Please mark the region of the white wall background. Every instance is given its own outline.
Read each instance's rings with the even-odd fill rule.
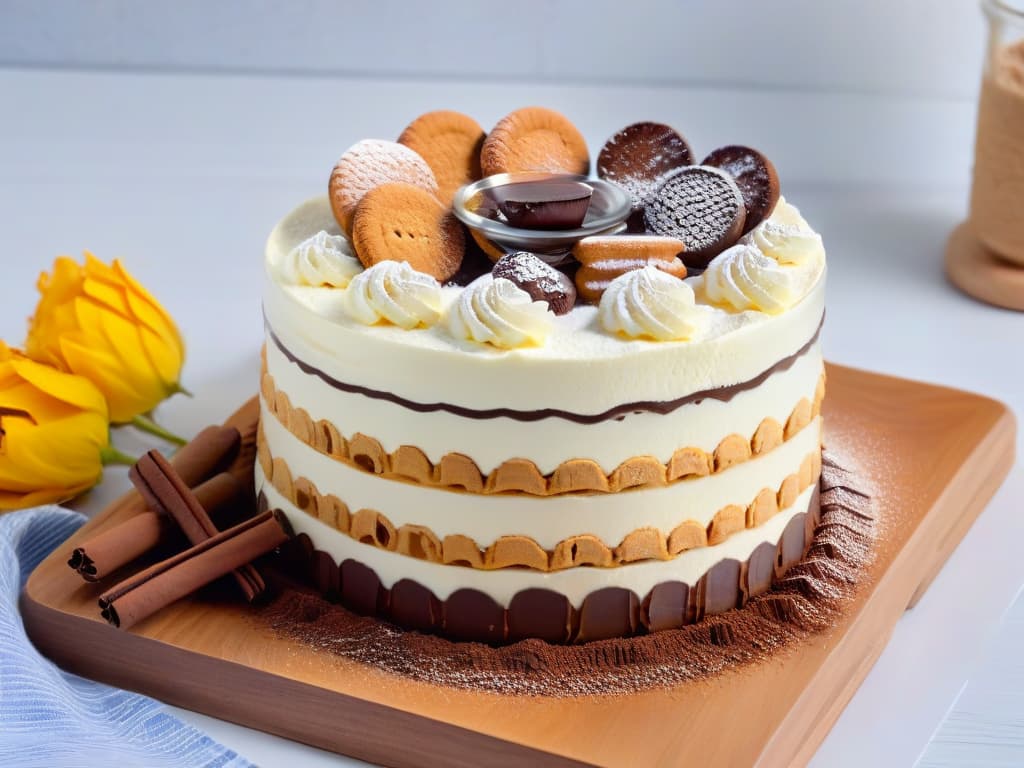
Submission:
[[[174,2],[115,0],[0,0],[0,65],[340,75],[349,76],[616,84],[638,83],[661,87],[700,86],[822,90],[947,99],[971,99],[976,91],[983,38],[982,19],[977,0],[607,0],[440,0],[436,2],[402,2],[398,0],[178,0]]]

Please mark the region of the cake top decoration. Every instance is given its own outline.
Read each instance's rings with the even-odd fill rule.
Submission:
[[[579,331],[618,339],[639,338],[663,342],[718,337],[762,316],[783,313],[808,294],[824,269],[824,249],[820,237],[781,196],[778,172],[764,153],[740,144],[723,145],[706,155],[699,166],[690,143],[672,126],[652,121],[634,122],[611,136],[597,155],[596,178],[589,178],[590,154],[581,132],[564,116],[547,108],[529,107],[510,112],[487,133],[473,117],[450,110],[430,111],[412,120],[396,140],[364,139],[345,151],[329,175],[328,202],[341,234],[319,218],[287,236],[288,254],[276,256],[270,272],[285,286],[335,289],[305,293],[299,298],[333,321],[420,332],[416,345],[451,345],[463,352],[515,347],[546,348],[553,333],[558,354],[572,355],[569,339]],[[659,327],[636,320],[644,311],[663,312],[669,306],[680,309]],[[611,303],[600,309],[605,291],[621,279]],[[612,313],[614,302],[631,309]]]

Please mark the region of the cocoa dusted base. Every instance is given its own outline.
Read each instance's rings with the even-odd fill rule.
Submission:
[[[372,569],[350,558],[338,564],[324,551],[315,550],[307,535],[296,537],[285,557],[287,572],[317,589],[328,601],[338,602],[357,614],[385,618],[399,626],[460,641],[473,641],[496,646],[533,638],[556,644],[580,643],[645,634],[682,627],[745,605],[754,597],[768,592],[806,555],[819,528],[830,524],[822,519],[822,511],[834,507],[836,492],[845,496],[845,508],[857,508],[868,520],[867,495],[851,487],[850,476],[825,454],[820,488],[812,498],[807,513],[800,513],[791,520],[777,544],[763,543],[744,561],[729,559],[718,562],[693,587],[677,581],[659,584],[642,599],[629,590],[613,587],[603,588],[588,595],[578,610],[564,596],[549,589],[528,589],[516,594],[507,610],[481,591],[461,588],[442,601],[417,582],[405,578],[386,589]]]

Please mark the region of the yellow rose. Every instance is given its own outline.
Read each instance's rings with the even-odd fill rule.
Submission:
[[[0,511],[61,501],[72,497],[90,488],[101,479],[104,456],[118,454],[110,447],[106,402],[101,392],[87,379],[32,361],[0,341]]]
[[[32,359],[87,378],[97,386],[107,401],[111,422],[124,423],[150,411],[168,396],[180,390],[179,379],[184,357],[184,346],[178,329],[166,311],[125,269],[118,259],[109,267],[86,251],[84,267],[67,257],[60,257],[54,263],[52,274],[42,273],[37,284],[42,296],[30,323],[25,353]]]

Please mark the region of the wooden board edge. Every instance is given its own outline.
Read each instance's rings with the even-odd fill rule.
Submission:
[[[963,492],[972,502],[963,514],[949,514],[950,524],[940,534],[938,544],[928,568],[924,570],[919,584],[907,605],[908,610],[913,608],[929,588],[945,564],[1013,468],[1016,458],[1016,420],[1012,412],[1004,405],[1003,412],[997,422],[972,453],[972,457],[981,455],[1000,456],[998,463],[990,464],[987,472],[978,473],[966,462],[935,504],[945,503],[952,487],[963,485]]]
[[[931,525],[917,527],[860,607],[858,616],[830,653],[829,659],[842,658],[842,649],[852,644],[870,651],[855,657],[857,661],[846,674],[838,674],[828,660],[821,666],[766,744],[756,764],[760,766],[789,766],[799,768],[808,764],[886,647],[900,615],[914,606],[930,585],[971,526],[978,518],[1013,467],[1015,455],[1016,419],[1007,406],[990,398],[983,398],[999,407],[997,418],[926,515]],[[996,450],[1004,458],[985,473],[976,474],[971,465],[972,457]],[[893,588],[904,579],[914,584],[914,579],[906,579],[903,570],[920,567],[923,576],[909,592]],[[929,540],[936,535],[934,528],[939,518],[951,520],[949,525],[941,526],[939,548],[928,547]],[[874,615],[875,621],[869,624],[862,619],[866,615]],[[840,686],[828,685],[831,679],[839,680]],[[966,507],[959,504],[961,499],[967,499]]]
[[[38,650],[67,671],[156,698],[164,702],[340,754],[395,768],[417,768],[427,763],[479,768],[478,754],[487,754],[489,768],[513,768],[527,764],[544,768],[593,768],[591,764],[374,702],[319,688],[278,675],[161,643],[160,664],[148,662],[150,645],[160,642],[127,632],[116,654],[107,640],[108,625],[67,614],[35,601],[29,593],[23,591],[19,604],[27,632]],[[400,732],[403,736],[383,746],[373,738],[373,733]],[[286,701],[290,718],[303,726],[289,726],[278,714]],[[75,643],[66,643],[70,623],[74,628]]]
[[[121,656],[106,655],[103,659],[104,681],[127,688],[142,689],[170,703],[324,748],[388,765],[419,765],[429,758],[455,765],[469,765],[467,754],[486,754],[498,765],[589,765],[569,758],[437,720],[348,696],[344,707],[339,707],[335,697],[346,695],[333,692],[321,700],[319,688],[308,705],[326,711],[323,722],[310,718],[319,728],[308,731],[303,728],[291,731],[273,719],[273,705],[240,704],[233,707],[231,702],[196,705],[196,691],[213,679],[224,678],[220,666],[230,665],[260,678],[261,683],[250,686],[241,684],[240,689],[254,689],[256,695],[281,680],[280,676],[210,657],[201,657],[211,667],[183,682],[181,678],[175,680],[176,689],[166,688],[165,669],[145,669],[146,676],[134,682],[117,677]],[[804,732],[794,731],[801,740],[787,752],[769,753],[777,737],[783,732],[809,690],[828,687],[815,682],[829,666],[827,660],[766,745],[759,761],[761,765],[804,765],[813,755],[885,647],[899,613],[917,601],[1005,477],[1013,463],[1015,424],[1014,416],[1005,405],[991,398],[938,385],[921,383],[921,385],[972,397],[983,414],[981,429],[986,429],[968,458],[933,505],[933,510],[951,503],[951,496],[966,495],[969,503],[961,506],[961,515],[943,530],[938,547],[929,547],[922,560],[919,552],[920,582],[908,599],[905,586],[899,591],[905,601],[896,607],[885,604],[886,622],[866,629],[870,634],[860,639],[862,646],[854,664],[848,664],[849,672],[840,676],[837,690],[808,706],[810,725],[803,721]],[[56,642],[56,618],[63,617],[62,637],[67,638],[67,618],[75,619],[74,635],[79,636],[91,629],[94,634],[106,629],[105,624],[52,608],[34,599],[31,577],[22,598],[26,625],[40,626],[51,625],[49,630]],[[374,752],[371,721],[376,717],[376,727],[394,720],[394,714],[403,716],[402,728],[435,750],[396,755],[391,743],[386,750]],[[93,677],[92,653],[77,646],[70,654],[60,647],[46,646],[37,642],[46,654],[71,671],[84,671]],[[1003,460],[998,464],[988,461],[989,472],[970,472],[970,458],[984,450],[996,452]],[[830,369],[900,382],[907,380],[829,363]],[[288,698],[311,699],[306,684],[284,679],[292,689]],[[131,634],[133,645],[141,642],[139,658],[145,661],[153,643],[168,644]],[[169,650],[191,660],[198,655],[169,645]],[[888,574],[884,574],[864,605],[873,598]],[[909,550],[919,531],[915,531],[904,546]],[[366,707],[376,707],[375,714],[365,715],[361,710]],[[963,484],[971,480],[976,480],[970,493]],[[851,630],[865,623],[854,618]],[[238,413],[254,407],[251,399]],[[889,567],[890,573],[900,560],[898,556]],[[448,728],[457,733],[449,739]],[[101,521],[109,509],[96,518]],[[256,707],[255,717],[248,707]],[[410,725],[405,725],[404,718],[410,718]],[[449,749],[448,741],[458,745]]]

